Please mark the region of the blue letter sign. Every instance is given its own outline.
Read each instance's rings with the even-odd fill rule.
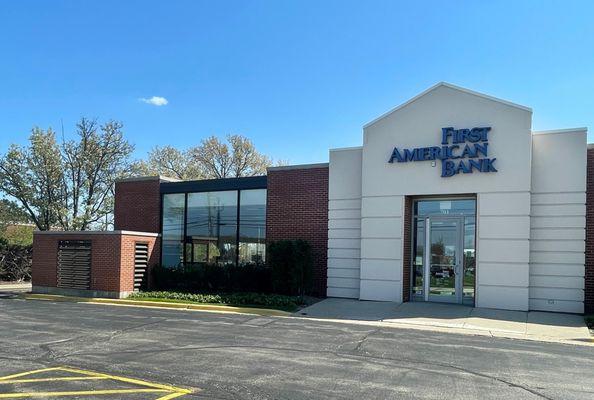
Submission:
[[[498,172],[494,164],[497,158],[489,158],[488,153],[488,137],[492,127],[477,127],[470,129],[455,129],[452,127],[442,128],[442,135],[441,146],[437,146],[409,149],[402,149],[394,148],[388,162],[392,163],[396,162],[400,163],[404,162],[434,160],[441,160],[442,168],[441,177],[450,177],[460,173],[466,174],[476,172]]]

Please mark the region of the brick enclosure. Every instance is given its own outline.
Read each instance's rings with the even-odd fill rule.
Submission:
[[[134,277],[134,248],[136,242],[149,243],[149,266],[153,266],[159,262],[160,244],[157,234],[123,231],[104,232],[34,232],[32,275],[33,292],[58,293],[62,288],[52,289],[57,287],[58,244],[60,240],[91,240],[91,269],[90,290],[86,293],[76,293],[80,295],[119,297],[133,291]]]
[[[122,180],[115,183],[115,190],[114,221],[114,229],[158,233],[160,229],[160,186],[161,178],[157,176],[144,178]]]
[[[268,169],[267,198],[266,233],[267,241],[274,241],[284,239],[303,239],[308,241],[312,246],[314,262],[314,278],[313,295],[326,297],[327,267],[328,215],[328,177],[329,171],[328,164],[314,164],[316,165],[293,167],[277,167]]]
[[[585,254],[585,314],[594,313],[594,148],[588,148],[587,153],[587,176],[586,199],[586,231]]]
[[[404,212],[403,235],[403,270],[402,284],[403,302],[407,302],[410,301],[411,278],[412,258],[412,245],[411,247],[412,239],[412,206],[413,202],[412,197],[406,195],[404,202]]]

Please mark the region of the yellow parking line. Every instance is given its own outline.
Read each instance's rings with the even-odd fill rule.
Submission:
[[[157,399],[155,400],[168,400],[176,398],[184,395],[188,393],[183,393],[179,392],[181,393],[172,393],[162,397],[160,397]]]
[[[0,394],[0,398],[11,398],[34,397],[49,397],[68,396],[91,395],[121,394],[153,393],[166,392],[168,390],[160,389],[114,389],[112,390],[98,390],[76,391],[54,392],[40,392],[18,393],[14,393]]]
[[[77,377],[64,377],[42,378],[18,379],[0,380],[0,385],[3,384],[28,383],[42,382],[63,381],[68,381],[91,380],[103,380],[110,379],[106,377],[92,376],[84,376],[80,377],[76,376]]]
[[[11,393],[0,393],[0,399],[9,398],[40,397],[51,397],[70,396],[93,395],[127,394],[148,393],[162,393],[166,394],[156,400],[168,400],[176,398],[193,392],[191,390],[179,388],[169,385],[154,383],[136,379],[66,367],[52,367],[24,372],[6,376],[0,378],[0,384],[31,383],[39,382],[93,380],[111,380],[123,382],[140,386],[145,388],[125,389],[93,390],[75,391]],[[48,377],[40,378],[32,378],[16,379],[23,377],[50,371],[61,371],[78,375],[74,376]]]
[[[0,381],[6,380],[23,376],[31,375],[32,374],[45,372],[59,370],[62,368],[60,367],[53,367],[51,368],[47,368],[29,371],[15,374],[6,376],[0,377]]]
[[[65,367],[59,368],[63,371],[71,372],[91,376],[97,376],[106,377],[106,379],[111,379],[153,388],[166,390],[167,391],[182,393],[186,394],[191,392],[190,390],[178,388],[173,386],[149,382],[137,379],[122,377],[117,376],[108,374],[92,372]]]

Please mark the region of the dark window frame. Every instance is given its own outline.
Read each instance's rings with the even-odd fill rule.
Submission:
[[[235,267],[239,266],[239,254],[240,234],[241,220],[240,216],[241,204],[241,192],[245,190],[254,190],[263,189],[267,190],[267,176],[256,176],[252,177],[230,178],[191,181],[171,182],[161,182],[160,187],[160,204],[159,227],[162,238],[163,224],[163,214],[164,196],[167,194],[184,194],[184,212],[182,250],[182,264],[186,265],[186,246],[188,242],[187,231],[188,197],[190,193],[233,191],[237,191],[237,206],[236,243]],[[161,238],[160,243],[160,264],[163,265],[163,241]]]

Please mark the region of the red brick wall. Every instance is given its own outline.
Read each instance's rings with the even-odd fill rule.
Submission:
[[[267,186],[267,208],[266,233],[267,241],[274,241],[282,239],[303,239],[308,241],[312,247],[314,262],[314,278],[313,295],[326,296],[327,266],[328,216],[328,166],[321,166],[312,168],[295,168],[279,169],[273,168],[268,171]]]
[[[123,230],[158,233],[160,228],[160,181],[159,177],[152,177],[150,178],[141,178],[138,180],[127,180],[116,182],[115,189],[114,220],[114,230]]]
[[[91,240],[91,290],[115,292],[128,292],[133,290],[134,268],[134,242],[144,242],[149,244],[150,266],[159,263],[159,253],[160,249],[158,238],[154,236],[125,235],[111,232],[99,233],[92,233],[77,232],[73,233],[38,233],[34,234],[32,276],[32,286],[57,287],[57,259],[58,241],[63,240]]]
[[[587,177],[586,210],[586,231],[585,254],[586,267],[585,270],[585,313],[594,313],[594,148],[587,150]]]
[[[411,236],[412,232],[412,199],[410,196],[406,196],[404,206],[403,241],[403,275],[402,280],[403,286],[402,290],[403,296],[403,301],[406,302],[410,301],[411,265],[412,267],[412,245],[411,247],[412,240]]]

